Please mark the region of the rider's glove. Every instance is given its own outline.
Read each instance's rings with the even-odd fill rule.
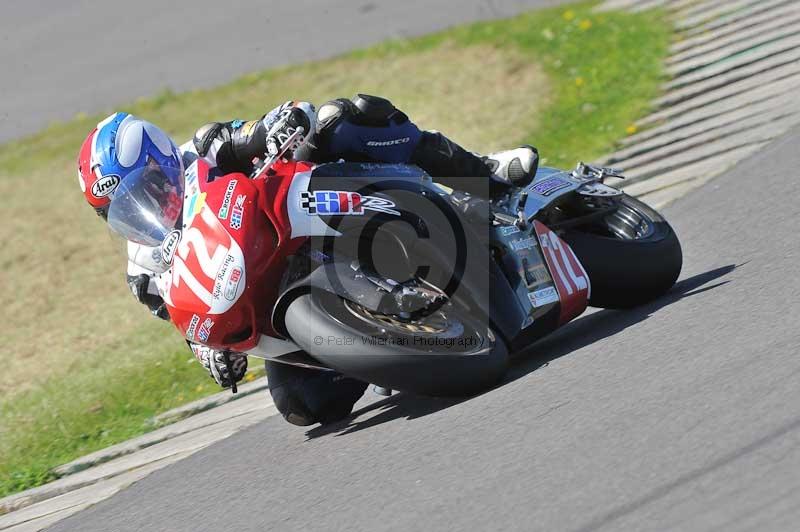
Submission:
[[[165,302],[160,296],[152,293],[149,289],[151,282],[151,277],[145,274],[127,275],[127,281],[132,293],[139,303],[146,305],[153,315],[164,320],[169,320],[170,318]]]
[[[232,383],[228,373],[228,369],[225,360],[225,352],[196,343],[188,342],[191,349],[197,359],[209,373],[218,385],[224,388],[230,387]],[[228,354],[230,361],[234,379],[233,382],[239,382],[244,376],[247,370],[247,358],[246,354],[232,352]]]
[[[266,115],[262,120],[267,131],[266,138],[267,155],[276,155],[287,142],[290,137],[302,126],[303,130],[301,135],[297,137],[283,154],[284,158],[290,158],[294,151],[303,146],[310,138],[316,128],[316,113],[313,105],[306,102],[295,102],[289,101]]]

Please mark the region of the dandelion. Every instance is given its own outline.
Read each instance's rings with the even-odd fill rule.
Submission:
[[[575,84],[577,87],[581,87],[585,85],[585,81],[584,78],[579,76],[575,78]]]
[[[251,382],[255,380],[256,378],[255,374],[253,373],[247,373],[245,376],[244,380],[247,382]]]
[[[579,24],[579,28],[583,31],[588,31],[592,26],[592,21],[588,19],[584,19],[586,20],[582,20]]]
[[[575,17],[575,12],[571,10],[568,10],[564,12],[562,16],[564,20],[568,22],[572,21]]]
[[[205,388],[205,386],[201,384],[202,385],[198,385],[195,389],[195,392],[198,393],[202,392]]]
[[[636,133],[638,130],[637,126],[632,124],[633,125],[629,125],[626,129],[626,133],[629,135],[632,135]]]

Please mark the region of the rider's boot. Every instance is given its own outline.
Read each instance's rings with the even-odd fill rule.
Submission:
[[[409,161],[416,164],[439,182],[454,189],[461,190],[477,196],[493,196],[511,186],[525,186],[531,182],[538,167],[538,153],[535,148],[527,146],[488,155],[483,157],[466,150],[439,132],[424,131]],[[484,179],[491,178],[489,185]]]
[[[524,187],[530,184],[535,176],[538,169],[539,159],[538,150],[532,146],[526,145],[518,148],[494,153],[483,157],[484,162],[489,166],[492,172],[492,178],[496,181],[509,185],[520,187]]]

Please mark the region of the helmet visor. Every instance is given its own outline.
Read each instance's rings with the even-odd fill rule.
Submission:
[[[183,199],[183,178],[181,168],[163,167],[151,163],[144,167],[130,172],[122,181],[115,192],[108,211],[108,224],[113,231],[130,241],[147,246],[160,246],[168,233],[174,229],[182,211]]]

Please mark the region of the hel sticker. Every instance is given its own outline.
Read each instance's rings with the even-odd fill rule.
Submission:
[[[171,264],[173,260],[177,246],[181,238],[181,230],[173,230],[165,238],[161,246],[161,255],[164,263]]]
[[[392,201],[373,196],[362,196],[356,192],[342,191],[302,191],[300,206],[307,214],[316,216],[335,215],[363,215],[366,210],[400,216],[400,212],[393,209],[396,205]]]
[[[244,203],[246,199],[246,195],[239,195],[236,200],[231,212],[230,224],[229,224],[231,228],[237,230],[241,228],[244,208]]]
[[[120,182],[119,176],[114,174],[109,174],[100,178],[92,185],[91,190],[92,195],[97,198],[104,198],[114,192]]]
[[[228,215],[229,209],[233,194],[237,185],[237,180],[234,179],[229,182],[226,190],[222,204],[218,212],[218,218],[222,220],[226,219]]]
[[[192,318],[186,331],[186,337],[189,341],[194,339],[195,332],[200,319],[197,314],[193,314]]]
[[[556,191],[571,185],[572,184],[568,181],[556,177],[552,178],[546,179],[533,185],[532,190],[540,195],[547,196]]]
[[[559,301],[559,296],[554,286],[548,287],[528,293],[528,297],[532,305],[537,308],[549,304]]]
[[[535,247],[537,244],[535,237],[530,237],[524,239],[512,241],[510,244],[513,250],[517,251],[525,249],[529,249]]]
[[[225,287],[223,294],[226,300],[232,301],[235,299],[242,276],[242,270],[239,266],[232,268],[230,275]]]
[[[515,225],[511,225],[513,226],[505,226],[500,228],[501,234],[504,236],[508,236],[521,232],[521,230]]]
[[[197,335],[198,339],[202,342],[207,342],[212,328],[214,323],[210,318],[206,318],[198,330]]]

